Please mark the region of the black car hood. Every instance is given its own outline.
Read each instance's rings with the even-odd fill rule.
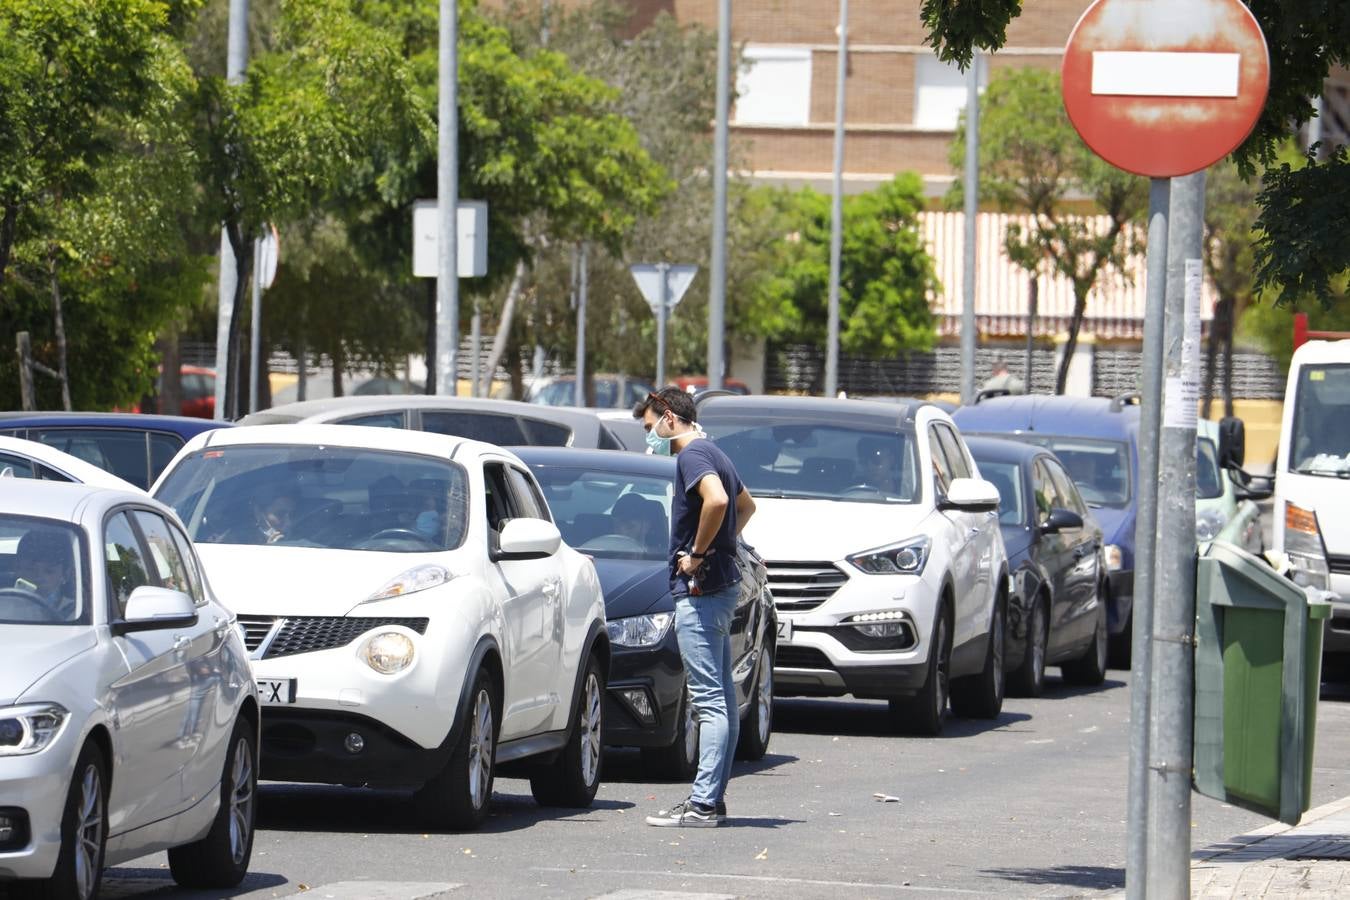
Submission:
[[[1022,557],[1029,552],[1034,542],[1034,535],[1033,530],[1025,526],[1003,525],[1001,529],[1010,570],[1015,569],[1022,561]]]
[[[647,560],[608,559],[595,557],[594,565],[604,593],[607,618],[614,619],[656,612],[673,611],[674,605],[670,594],[669,571],[666,563]]]

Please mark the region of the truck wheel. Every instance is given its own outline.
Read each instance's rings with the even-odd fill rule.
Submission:
[[[530,779],[532,793],[538,803],[544,806],[583,808],[591,806],[599,785],[603,755],[603,701],[605,689],[605,678],[599,662],[593,654],[587,661],[578,697],[575,724],[566,744],[552,763],[537,770]]]

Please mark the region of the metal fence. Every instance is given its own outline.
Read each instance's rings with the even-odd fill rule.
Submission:
[[[1285,379],[1274,359],[1264,354],[1252,352],[1236,352],[1233,356],[1233,397],[1243,399],[1282,399],[1285,391]],[[1097,396],[1114,396],[1140,389],[1140,354],[1133,350],[1097,350],[1093,359],[1093,390]],[[1225,354],[1216,354],[1215,367],[1216,371],[1215,396],[1221,396],[1221,377]],[[1202,355],[1202,379],[1204,362]]]

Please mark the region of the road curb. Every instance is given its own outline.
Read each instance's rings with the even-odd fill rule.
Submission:
[[[1192,867],[1199,863],[1220,861],[1226,855],[1248,850],[1270,838],[1285,834],[1296,829],[1312,825],[1322,820],[1350,810],[1350,795],[1312,809],[1303,815],[1297,825],[1289,825],[1282,822],[1276,822],[1233,837],[1228,840],[1192,853]]]

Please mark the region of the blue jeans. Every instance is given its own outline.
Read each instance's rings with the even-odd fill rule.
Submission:
[[[690,797],[700,804],[711,805],[723,799],[730,777],[739,731],[739,719],[736,689],[732,674],[733,654],[730,633],[739,587],[734,583],[719,590],[694,597],[676,597],[676,634],[700,728],[698,769]]]

